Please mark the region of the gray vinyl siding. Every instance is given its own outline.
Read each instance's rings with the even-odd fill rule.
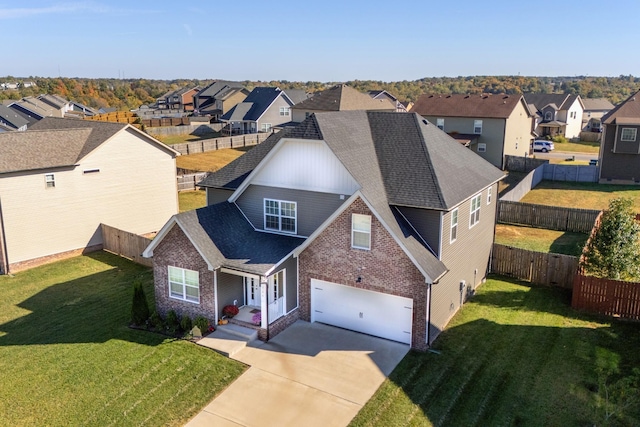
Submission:
[[[279,96],[260,118],[257,124],[257,130],[260,131],[262,124],[266,123],[270,123],[272,127],[278,125],[292,121],[291,110],[288,116],[280,116],[280,107],[286,107],[291,108],[291,105],[281,96]]]
[[[222,202],[227,201],[229,197],[233,194],[233,190],[220,189],[216,188],[206,188],[206,202],[208,206]]]
[[[398,207],[401,212],[409,221],[418,232],[424,239],[437,256],[439,256],[440,228],[440,211],[415,208],[403,207]]]
[[[452,244],[447,236],[450,230],[451,210],[443,216],[443,225],[442,260],[449,270],[439,282],[432,285],[431,294],[430,333],[429,338],[431,342],[441,332],[452,317],[480,283],[486,278],[491,250],[494,239],[496,205],[497,199],[497,184],[493,184],[491,204],[487,205],[487,187],[482,191],[480,219],[473,227],[469,229],[471,197],[458,206],[458,225],[457,238]],[[460,290],[460,281],[465,281],[464,290]]]
[[[504,119],[475,117],[476,118],[458,117],[423,116],[429,121],[435,125],[437,124],[436,118],[444,118],[444,131],[448,133],[469,134],[474,134],[474,120],[483,120],[482,131],[475,143],[471,144],[469,148],[483,158],[497,167],[502,168],[503,164],[504,141],[506,120]],[[486,144],[486,152],[478,152],[478,144],[482,143]]]
[[[616,133],[616,125],[605,125],[601,154],[602,155],[600,177],[603,181],[610,180],[615,180],[635,182],[640,182],[640,155],[638,155],[638,142],[621,142],[620,139],[621,128],[632,128],[637,126],[619,125]],[[637,135],[637,139],[640,139],[640,128]],[[635,148],[635,153],[626,153],[629,151],[633,151]]]
[[[286,269],[286,285],[285,283],[286,291],[286,305],[285,309],[287,313],[289,312],[297,307],[298,299],[297,259],[292,256],[281,265],[282,268]]]
[[[250,185],[236,201],[238,206],[256,229],[264,230],[264,198],[285,201],[292,201],[297,203],[297,234],[301,236],[309,236],[344,202],[338,194],[324,193],[254,185]]]
[[[234,275],[218,271],[217,274],[217,287],[218,293],[217,297],[218,301],[218,308],[221,312],[224,306],[233,304],[234,300],[238,300],[238,305],[241,306],[245,304],[244,295],[244,285],[242,276]]]

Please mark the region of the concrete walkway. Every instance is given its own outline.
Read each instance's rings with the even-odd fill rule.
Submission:
[[[346,426],[373,394],[384,380],[409,350],[408,345],[402,344],[320,324],[298,321],[269,342],[258,346],[248,346],[234,353],[232,358],[247,364],[251,367],[188,423],[188,427],[224,426]]]

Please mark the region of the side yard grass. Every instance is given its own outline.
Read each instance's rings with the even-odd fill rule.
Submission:
[[[126,327],[131,316],[132,280],[142,278],[148,298],[153,301],[153,279],[151,270],[110,254],[99,252],[54,263],[17,274],[13,277],[0,276],[0,286],[3,295],[0,304],[0,425],[12,426],[127,425],[156,426],[182,426],[239,375],[245,370],[244,366],[196,344]]]
[[[206,192],[203,190],[195,190],[193,191],[182,191],[178,193],[179,209],[180,212],[184,212],[206,206]]]
[[[180,156],[176,157],[176,164],[178,168],[204,172],[213,172],[221,168],[242,155],[252,147],[240,147],[242,148],[224,149],[202,153]]]
[[[624,407],[624,403],[611,396],[607,407],[614,415],[605,421],[604,383],[612,390],[624,377],[628,378],[633,368],[640,366],[640,323],[620,322],[580,314],[569,307],[570,296],[564,289],[534,287],[499,277],[493,277],[480,287],[477,293],[452,320],[447,328],[436,341],[431,352],[410,352],[353,420],[350,426],[482,426],[497,425],[532,426],[640,425],[640,409],[637,405]],[[608,365],[619,367],[620,374],[598,376],[598,366]],[[637,388],[627,398],[638,398]]]
[[[521,200],[521,202],[546,205],[560,206],[593,209],[603,209],[607,208],[610,200],[617,197],[627,197],[633,199],[636,211],[640,213],[640,186],[590,183],[563,182],[557,181],[542,181]]]
[[[555,253],[576,256],[580,256],[588,238],[588,235],[584,233],[576,233],[528,227],[503,224],[496,224],[495,243],[540,252]]]
[[[217,138],[221,136],[221,132],[212,132],[207,134],[201,135],[193,135],[189,134],[177,135],[151,135],[156,139],[168,145],[172,145],[182,143],[196,141],[200,141],[200,140]]]

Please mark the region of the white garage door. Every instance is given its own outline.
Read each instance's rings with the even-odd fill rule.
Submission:
[[[411,343],[411,335],[413,304],[412,299],[359,289],[315,279],[311,279],[311,322],[316,321],[372,335],[409,344]]]

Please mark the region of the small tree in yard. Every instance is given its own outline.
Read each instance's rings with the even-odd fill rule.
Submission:
[[[610,201],[609,209],[603,213],[600,226],[595,232],[588,244],[581,264],[587,274],[599,277],[629,281],[640,281],[640,225],[636,222],[634,213],[632,209],[633,201],[627,198],[617,198]]]
[[[146,296],[143,287],[141,280],[135,280],[133,284],[133,288],[132,317],[132,324],[139,326],[143,326],[150,317],[150,312]]]

